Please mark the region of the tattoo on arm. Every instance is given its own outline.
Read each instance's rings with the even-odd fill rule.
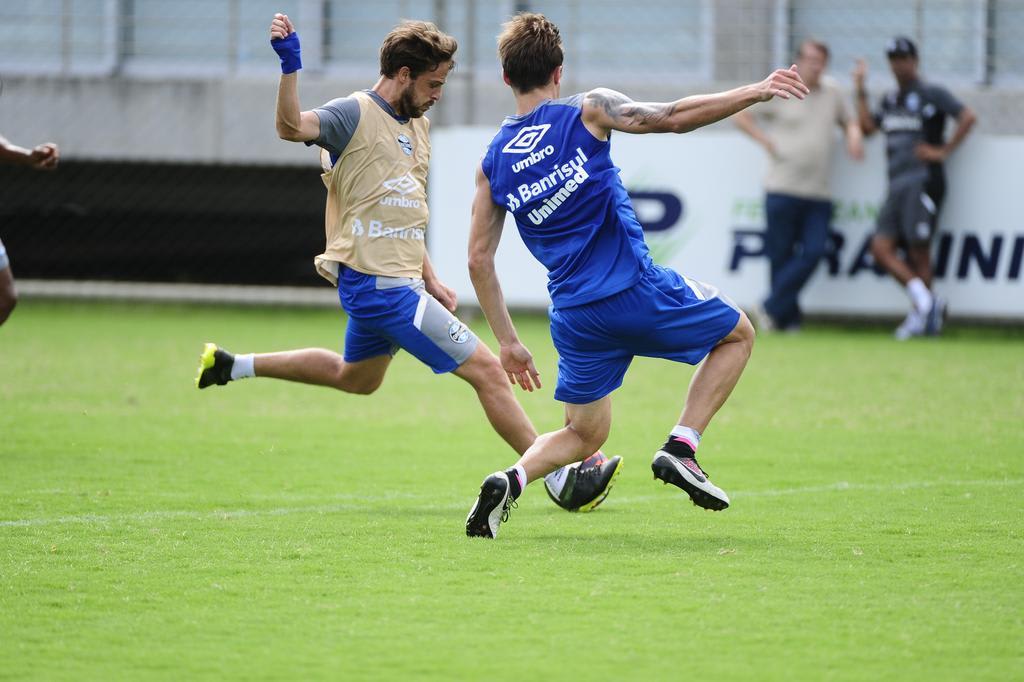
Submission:
[[[676,103],[641,103],[635,102],[623,94],[610,90],[595,90],[588,93],[586,101],[592,106],[601,108],[611,119],[624,126],[635,126],[643,128],[663,123],[671,118],[675,113],[677,108]]]

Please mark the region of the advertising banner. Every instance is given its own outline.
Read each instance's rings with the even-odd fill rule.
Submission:
[[[612,158],[620,168],[655,261],[696,279],[715,285],[745,308],[764,300],[768,283],[768,263],[764,254],[763,177],[766,159],[763,150],[739,132],[713,130],[680,135],[612,135]],[[952,318],[982,318],[1024,321],[1024,216],[1014,208],[1024,189],[1024,138],[974,135],[968,139],[947,164],[947,191],[934,248],[935,289],[948,299]],[[875,268],[868,248],[875,220],[886,191],[884,148],[880,135],[869,140],[863,162],[851,161],[838,147],[832,174],[834,200],[832,247],[803,292],[801,306],[810,314],[899,317],[906,313],[909,301],[896,282]],[[470,127],[434,130],[429,200],[432,214],[428,242],[434,265],[464,303],[476,302],[466,265],[474,172],[495,129]],[[523,246],[513,221],[508,217],[495,265],[510,307],[547,307],[546,273]]]

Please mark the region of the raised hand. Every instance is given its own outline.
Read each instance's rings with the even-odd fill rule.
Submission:
[[[276,13],[270,27],[270,36],[271,40],[282,39],[295,32],[294,26],[286,14]]]
[[[854,67],[851,73],[853,79],[854,85],[857,90],[863,90],[865,86],[868,69],[866,62],[863,58],[860,58],[855,61]]]
[[[803,99],[810,92],[797,71],[797,67],[795,64],[787,69],[777,69],[759,84],[758,88],[760,101],[767,101],[775,97],[786,99],[794,98]]]

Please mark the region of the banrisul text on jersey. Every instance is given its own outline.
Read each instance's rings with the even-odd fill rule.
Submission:
[[[641,227],[610,155],[610,141],[597,139],[585,126],[581,117],[582,94],[567,98],[544,102],[527,115],[508,117],[488,147],[481,166],[490,184],[492,201],[513,214],[525,245],[548,270],[548,289],[554,304],[563,308],[602,299],[634,285],[651,263]]]

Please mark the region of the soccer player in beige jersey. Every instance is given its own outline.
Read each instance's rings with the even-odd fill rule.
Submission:
[[[453,65],[457,42],[428,22],[405,21],[386,35],[380,51],[380,78],[373,87],[327,103],[313,111],[300,111],[296,75],[301,66],[299,39],[288,16],[277,13],[270,26],[271,44],[281,59],[282,70],[277,101],[277,132],[282,139],[321,146],[322,177],[327,189],[326,250],[314,260],[317,271],[338,288],[340,303],[349,316],[343,356],[322,348],[259,354],[234,355],[210,343],[205,346],[195,384],[200,388],[253,376],[269,377],[335,388],[350,393],[371,394],[380,386],[394,354],[402,347],[438,373],[453,373],[473,386],[492,427],[520,455],[535,441],[538,434],[512,393],[511,380],[496,356],[454,314],[457,296],[435,274],[424,244],[429,217],[426,190],[430,151],[429,122],[423,115],[438,100]],[[622,460],[597,453],[585,465],[566,470],[565,484],[551,499],[564,508],[590,510],[605,498]]]

